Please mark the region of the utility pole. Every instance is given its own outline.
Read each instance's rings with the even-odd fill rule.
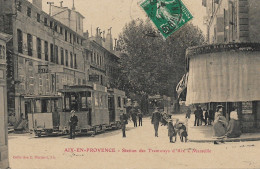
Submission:
[[[49,15],[51,15],[51,6],[55,3],[53,2],[47,2],[48,5],[49,3]]]

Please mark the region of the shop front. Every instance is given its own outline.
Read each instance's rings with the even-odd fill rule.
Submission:
[[[187,88],[186,104],[206,104],[208,109],[216,110],[216,106],[221,103],[224,107],[224,113],[228,120],[229,118],[229,114],[233,106],[237,106],[238,110],[239,118],[242,124],[242,128],[243,132],[250,132],[260,128],[260,65],[260,43],[234,43],[230,44],[222,44],[208,45],[190,48],[188,49],[186,54],[187,64],[186,68],[189,73]]]

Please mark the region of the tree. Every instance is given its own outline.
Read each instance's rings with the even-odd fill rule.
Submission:
[[[171,96],[176,96],[176,86],[185,72],[185,52],[188,47],[200,45],[204,43],[204,37],[200,29],[199,29],[190,23],[178,31],[174,33],[174,35],[165,40],[158,33],[149,20],[144,21],[142,20],[133,20],[125,26],[119,37],[117,48],[122,53],[121,55],[120,64],[121,72],[119,88],[120,88],[128,93],[132,92],[140,95],[145,98],[149,95],[157,94]]]

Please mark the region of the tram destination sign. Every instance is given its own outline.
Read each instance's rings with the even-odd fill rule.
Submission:
[[[49,73],[49,69],[48,65],[38,65],[38,73]]]

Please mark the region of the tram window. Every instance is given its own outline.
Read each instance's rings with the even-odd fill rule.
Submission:
[[[66,110],[70,110],[70,98],[69,97],[65,97],[65,108]]]
[[[35,103],[36,107],[35,112],[37,113],[41,113],[41,101],[40,100],[36,100]]]
[[[86,109],[87,107],[87,100],[85,96],[83,96],[81,97],[81,101],[82,105],[81,103],[82,106],[81,107],[82,109]]]
[[[121,107],[121,99],[122,98],[118,97],[118,107]]]
[[[88,107],[91,107],[92,102],[92,98],[91,97],[87,97],[87,101]]]
[[[48,100],[42,100],[42,106],[41,104],[42,108],[42,113],[46,113],[47,111],[48,104]]]
[[[78,106],[77,99],[75,96],[71,96],[71,108],[75,110],[78,110]]]

